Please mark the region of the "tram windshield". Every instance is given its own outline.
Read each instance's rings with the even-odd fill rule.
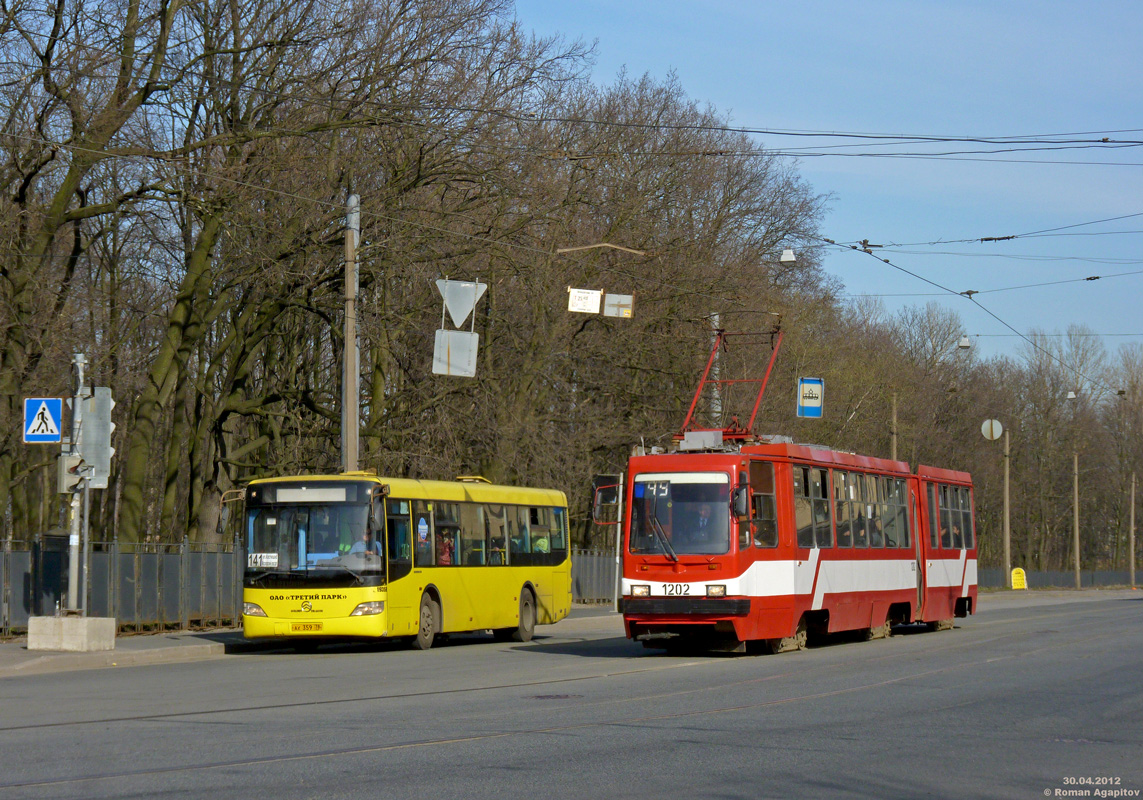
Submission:
[[[274,487],[274,493],[255,502],[248,497],[245,529],[247,541],[247,573],[307,572],[365,574],[376,576],[385,572],[382,537],[376,535],[370,516],[371,508],[369,491],[357,491],[355,486],[311,486],[303,487]]]
[[[662,553],[674,559],[681,554],[717,555],[729,552],[730,542],[729,517],[729,474],[697,472],[693,473],[651,473],[636,475],[634,479],[629,550],[634,554]]]

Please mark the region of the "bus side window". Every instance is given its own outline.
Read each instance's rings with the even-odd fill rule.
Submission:
[[[409,527],[409,501],[387,498],[388,514],[386,518],[386,552],[389,562],[389,580],[395,580],[408,574],[412,567],[412,545]]]
[[[416,543],[415,554],[417,566],[430,566],[435,563],[434,554],[434,529],[431,510],[431,504],[426,501],[415,501],[413,505],[413,535]]]
[[[531,555],[531,544],[529,532],[529,511],[527,507],[520,506],[510,507],[508,509],[508,516],[510,556],[510,563],[516,565],[528,565],[532,564]]]
[[[529,525],[532,538],[532,554],[547,554],[551,552],[551,545],[547,509],[533,507],[529,509]],[[535,563],[548,563],[542,557]]]
[[[552,512],[550,543],[550,548],[553,555],[553,564],[559,564],[565,560],[568,546],[566,512],[565,508],[554,508]]]
[[[459,564],[466,565],[482,565],[486,563],[486,536],[482,505],[466,502],[460,504],[460,528],[462,557]]]
[[[484,504],[485,523],[487,528],[488,560],[489,565],[503,565],[507,563],[508,554],[506,545],[508,540],[506,512],[510,508],[503,505]]]

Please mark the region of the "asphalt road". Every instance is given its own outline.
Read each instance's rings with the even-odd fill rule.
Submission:
[[[818,797],[945,798],[1138,797],[1143,789],[1143,592],[1090,596],[1006,595],[982,598],[982,612],[947,632],[902,631],[882,641],[832,640],[801,652],[773,656],[663,655],[625,641],[616,616],[582,611],[525,644],[497,644],[488,637],[458,637],[426,653],[388,646],[327,646],[312,655],[269,651],[219,657],[200,662],[23,676],[0,681],[0,798],[254,797],[293,798],[814,798]]]

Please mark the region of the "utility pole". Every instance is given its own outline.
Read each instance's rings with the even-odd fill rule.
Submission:
[[[891,393],[891,460],[897,460],[897,436],[898,432],[897,405],[897,391]]]
[[[1078,449],[1073,449],[1073,532],[1075,555],[1074,563],[1075,579],[1075,587],[1078,591],[1081,587],[1080,544],[1079,519],[1079,489],[1078,466]]]
[[[1012,589],[1011,570],[1010,523],[1010,457],[1009,432],[1006,427],[1004,435],[1003,464],[1004,468],[1003,505],[1004,514],[1003,527],[1003,542],[1005,579],[1007,588]]]
[[[71,492],[69,500],[69,553],[67,611],[75,613],[79,610],[80,569],[81,549],[80,545],[81,505],[82,497],[76,492]],[[81,456],[79,445],[82,428],[82,420],[85,397],[85,380],[84,369],[86,362],[84,354],[78,352],[73,356],[76,378],[76,387],[72,407],[72,416],[70,454],[74,456]]]
[[[1131,588],[1135,588],[1136,583],[1135,578],[1135,504],[1136,474],[1133,470],[1132,475],[1130,501],[1130,509],[1129,518],[1130,518],[1128,547],[1129,553],[1129,580]]]
[[[346,473],[359,470],[359,356],[356,331],[356,303],[359,285],[357,254],[360,226],[360,201],[358,195],[352,194],[348,197],[345,230],[345,315],[343,377],[342,432],[342,468]]]

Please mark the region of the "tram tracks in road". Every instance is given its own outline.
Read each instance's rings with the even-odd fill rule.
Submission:
[[[1031,657],[1058,650],[1069,650],[1123,634],[1115,628],[1117,620],[1095,615],[1108,624],[1108,630],[1089,632],[1087,636],[1054,638],[1036,647],[996,655],[994,648],[990,654],[928,669],[912,670],[889,678],[826,690],[654,714],[618,714],[608,718],[488,732],[469,736],[433,737],[386,744],[362,745],[320,750],[102,772],[40,780],[0,781],[0,789],[29,789],[200,772],[369,755],[431,747],[456,746],[496,740],[619,726],[644,726],[675,720],[743,712],[878,690],[895,685]],[[579,699],[559,690],[575,683],[697,667],[734,667],[754,660],[719,658],[666,662],[634,669],[605,669],[592,674],[517,683],[348,698],[150,714],[3,727],[0,731],[15,732],[39,729],[185,719],[363,702],[381,702],[481,692],[543,690],[535,699]],[[635,696],[548,706],[546,711],[553,713],[572,708],[580,710],[594,706],[628,706],[675,700],[707,693],[740,696],[743,687],[805,675],[804,656],[761,656],[764,664],[773,658],[799,661],[794,669],[666,692],[640,692]],[[1018,631],[958,642],[941,641],[941,653],[975,648],[1017,638],[1025,639],[1035,632]],[[901,660],[902,650],[887,653],[862,653],[860,658],[840,660],[816,665],[829,671],[854,668],[856,660],[863,667],[890,660]],[[1049,617],[1076,616],[1063,613],[994,621],[976,627],[1042,622]]]
[[[638,657],[641,666],[629,669],[607,669],[595,673],[534,681],[400,693],[334,698],[148,714],[131,715],[4,726],[0,724],[0,733],[121,723],[173,720],[216,715],[274,711],[302,708],[389,701],[534,688],[557,687],[565,684],[633,675],[649,672],[751,662],[756,658],[768,662],[770,658],[789,659],[791,655],[740,657],[719,656],[661,663],[655,656],[649,657],[659,663],[647,665],[647,657],[640,653]],[[665,699],[716,689],[722,690],[791,676],[792,672],[781,672],[718,685],[637,697],[608,703]],[[1036,634],[1026,630],[967,641],[951,642],[946,634],[922,634],[940,636],[941,649],[946,652],[965,650],[1014,638],[1028,638]],[[969,623],[972,629],[1043,621],[1050,618],[1073,616],[1062,612],[1012,619]],[[864,665],[898,658],[901,652],[889,653],[861,653],[860,660]],[[1041,650],[1054,649],[1062,644],[990,658],[976,663],[991,663],[1034,654]],[[818,666],[832,669],[853,668],[854,659]],[[847,643],[835,646],[845,648],[845,653],[856,652],[859,645]],[[1081,641],[1086,642],[1116,634],[1110,632],[1086,637]],[[833,645],[826,648],[811,647],[809,652],[832,652]],[[1073,646],[1077,640],[1070,640],[1066,646]],[[1106,616],[1097,616],[1103,622]]]

